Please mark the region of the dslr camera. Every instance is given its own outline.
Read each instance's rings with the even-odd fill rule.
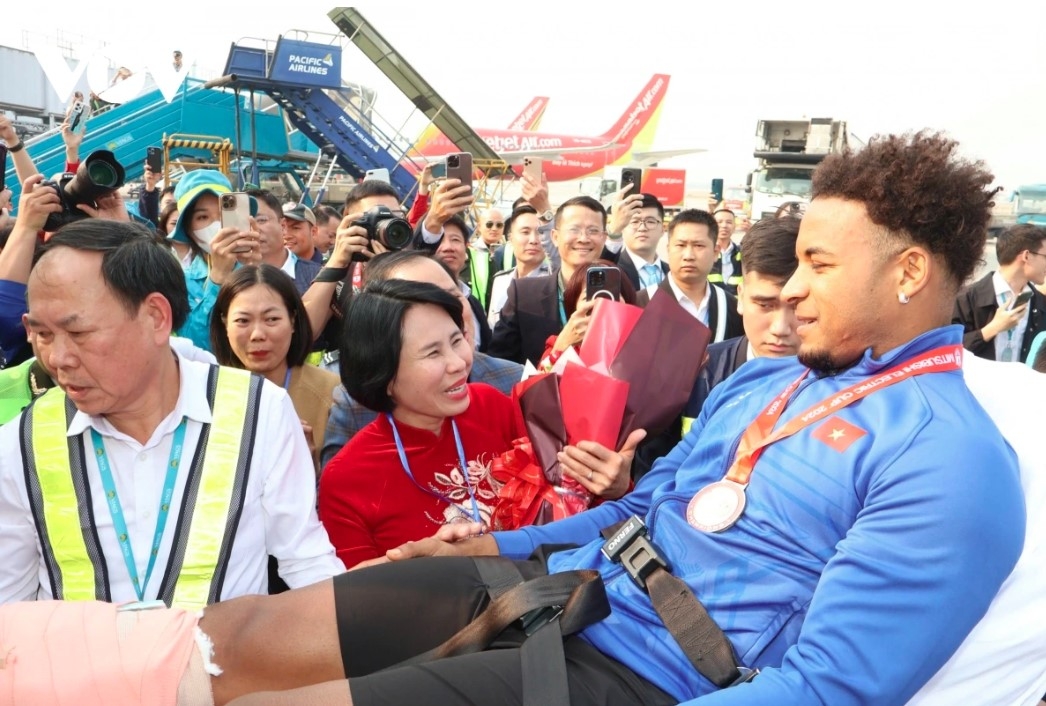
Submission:
[[[376,206],[365,213],[363,217],[353,222],[353,225],[363,227],[367,232],[368,241],[377,241],[390,251],[402,250],[410,246],[413,240],[413,230],[408,221],[395,215],[387,206]],[[363,257],[358,254],[354,254],[352,260],[357,261],[365,261]]]
[[[82,161],[75,173],[64,173],[49,181],[44,181],[39,185],[53,187],[60,199],[62,211],[50,214],[44,226],[45,231],[54,231],[69,223],[88,216],[76,206],[83,204],[97,207],[97,199],[122,187],[125,179],[125,171],[110,151],[100,150],[92,153]]]

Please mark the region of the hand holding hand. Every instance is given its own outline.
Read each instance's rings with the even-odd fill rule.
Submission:
[[[426,556],[495,556],[499,554],[496,542],[490,534],[480,534],[486,526],[481,523],[453,523],[440,528],[434,536],[417,541],[409,542],[388,551],[386,555],[389,560],[395,561]]]

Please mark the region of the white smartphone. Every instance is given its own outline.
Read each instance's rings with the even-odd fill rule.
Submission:
[[[365,173],[364,181],[381,181],[386,183],[390,183],[390,176],[388,168],[381,168],[369,170]]]
[[[543,162],[541,158],[533,157],[524,157],[523,162],[523,173],[531,177],[536,182],[540,185],[543,171]]]
[[[223,229],[232,227],[241,232],[246,232],[250,230],[250,196],[242,192],[233,192],[220,195],[221,224]],[[232,252],[248,252],[250,248],[235,248]]]

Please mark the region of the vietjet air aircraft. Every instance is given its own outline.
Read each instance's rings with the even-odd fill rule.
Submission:
[[[660,115],[661,106],[670,79],[669,75],[657,74],[652,77],[611,128],[601,135],[590,137],[534,132],[516,128],[518,118],[511,129],[476,129],[476,133],[503,159],[511,165],[519,164],[524,156],[540,157],[543,161],[544,173],[549,182],[573,180],[600,173],[609,165],[644,165],[672,156],[702,151],[693,149],[653,152],[649,151]],[[421,135],[410,155],[414,161],[432,161],[460,149],[431,124]]]

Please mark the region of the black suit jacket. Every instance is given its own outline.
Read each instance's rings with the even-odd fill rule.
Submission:
[[[995,340],[985,341],[980,330],[992,320],[998,308],[996,296],[992,279],[994,273],[990,273],[960,292],[956,299],[952,323],[962,325],[964,329],[963,343],[964,347],[978,357],[995,361]],[[1020,343],[1020,361],[1026,360],[1032,341],[1038,333],[1046,329],[1046,297],[1029,285],[1032,296],[1029,306],[1028,323],[1023,337]]]
[[[501,316],[494,328],[486,354],[515,362],[522,364],[528,359],[536,366],[543,355],[548,337],[558,335],[562,327],[559,312],[558,271],[549,275],[512,280],[509,286],[506,303],[502,310]]]
[[[639,275],[632,258],[625,253],[625,247],[622,247],[613,257],[605,258],[615,262],[632,284],[637,293],[643,289]],[[661,260],[660,264],[666,279],[669,274],[669,265],[665,262]],[[604,255],[610,254],[608,250],[604,250]]]
[[[708,325],[713,337],[711,343],[714,343],[744,335],[743,323],[740,315],[737,311],[737,298],[725,291],[726,312],[720,311],[715,291],[711,291],[709,299],[708,312],[709,321]],[[657,289],[667,291],[668,295],[675,299],[675,294],[670,285],[669,276],[666,276]],[[649,303],[650,297],[645,289],[638,292],[637,305],[644,307]],[[723,338],[719,338],[715,336],[720,317],[726,315],[726,324]],[[709,288],[723,289],[716,284],[708,283]]]

